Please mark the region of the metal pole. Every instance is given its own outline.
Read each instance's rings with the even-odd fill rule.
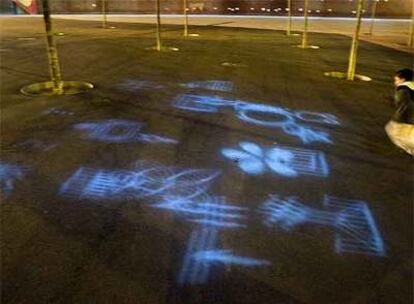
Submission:
[[[288,15],[287,34],[286,32],[287,36],[289,36],[291,35],[292,27],[292,0],[288,0],[287,4],[288,14]]]
[[[358,0],[357,11],[357,16],[356,14],[357,21],[351,47],[349,58],[349,62],[347,74],[347,80],[354,80],[357,60],[357,54],[359,42],[359,36],[361,25],[362,13],[364,2],[364,0]]]
[[[157,15],[156,38],[156,49],[157,51],[161,51],[161,25],[160,8],[160,0],[157,0],[156,2],[157,6],[156,11]]]
[[[107,27],[107,23],[106,6],[106,0],[101,0],[102,10],[103,19],[102,22],[102,27],[105,28]]]
[[[375,20],[377,8],[378,0],[371,0],[373,1],[372,6],[371,18],[371,22],[369,31],[369,35],[372,35],[373,33],[373,31]]]
[[[184,37],[188,37],[188,15],[187,10],[188,4],[188,0],[184,0],[183,6],[184,12]]]
[[[304,3],[304,28],[303,32],[302,41],[301,47],[303,48],[307,48],[308,44],[308,8],[309,0],[305,0]]]
[[[63,91],[63,84],[61,76],[60,67],[56,46],[53,33],[52,22],[50,16],[49,4],[48,0],[42,0],[42,4],[44,21],[45,25],[47,40],[47,46],[49,65],[50,74],[52,82],[53,82],[54,90],[58,94]]]
[[[414,47],[414,0],[412,0],[412,17],[409,36],[408,42],[408,46],[412,48]]]

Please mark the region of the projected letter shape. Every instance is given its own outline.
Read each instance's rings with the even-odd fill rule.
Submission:
[[[264,223],[268,226],[274,226],[279,227],[285,230],[289,230],[299,225],[306,224],[314,224],[330,226],[336,230],[335,249],[337,253],[356,253],[368,255],[385,256],[385,250],[383,241],[372,215],[366,203],[362,201],[343,199],[325,195],[324,202],[325,209],[321,210],[308,207],[301,203],[295,198],[290,197],[282,199],[273,194],[263,205],[259,211],[264,214],[265,218]]]
[[[211,81],[201,81],[189,82],[181,85],[184,87],[190,89],[202,89],[215,91],[226,92],[232,92],[233,90],[233,82],[229,81],[209,80]]]
[[[87,138],[93,140],[114,143],[145,142],[150,143],[177,144],[176,140],[151,134],[147,134],[141,133],[142,123],[126,120],[111,119],[98,122],[94,122],[75,124],[74,129],[83,130],[87,132]]]
[[[240,169],[249,174],[254,175],[264,174],[267,171],[271,171],[280,175],[291,177],[295,177],[299,175],[311,175],[324,177],[330,174],[324,153],[310,150],[293,148],[285,146],[277,145],[271,148],[264,149],[254,143],[248,142],[241,142],[238,149],[230,148],[225,148],[220,151],[225,157],[233,161],[236,161]]]
[[[25,170],[23,167],[16,165],[0,161],[0,189],[2,193],[6,196],[10,195],[14,188],[14,185],[17,180],[21,180],[24,176]]]
[[[176,96],[172,103],[174,107],[188,111],[212,113],[217,113],[221,110],[232,110],[239,119],[251,124],[269,128],[281,128],[285,133],[299,138],[304,143],[321,142],[328,143],[332,143],[329,134],[323,131],[300,124],[297,120],[307,122],[323,124],[337,125],[341,124],[334,115],[327,113],[321,113],[306,111],[293,111],[289,109],[275,106],[254,103],[237,100],[231,100],[216,96],[194,95],[185,94]]]
[[[189,199],[194,199],[200,195],[204,194],[213,180],[221,173],[217,170],[199,169],[189,169],[185,170],[172,167],[167,167],[160,164],[144,161],[139,161],[134,166],[134,170],[129,171],[125,170],[108,170],[84,168],[80,168],[61,186],[60,193],[65,196],[98,200],[107,199],[140,198],[146,197],[156,201],[169,201]]]
[[[209,196],[206,192],[195,199],[187,199],[168,197],[166,201],[152,206],[154,207],[169,210],[184,216],[191,222],[213,227],[222,228],[238,228],[247,227],[243,224],[237,222],[245,218],[245,214],[247,208],[227,204],[224,197]]]

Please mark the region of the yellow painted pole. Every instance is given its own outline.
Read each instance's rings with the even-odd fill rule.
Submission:
[[[412,0],[412,17],[409,36],[408,42],[408,46],[412,48],[414,47],[414,0]]]
[[[102,27],[105,28],[107,27],[107,22],[106,5],[106,0],[101,0],[102,10],[103,19],[102,22]]]
[[[48,0],[42,0],[43,15],[44,19],[47,39],[47,47],[49,66],[50,73],[53,84],[53,90],[56,94],[60,94],[63,90],[63,84],[61,76],[60,67],[57,50],[54,38],[53,31],[52,22],[50,17],[50,13],[49,4]]]
[[[184,16],[184,37],[188,37],[189,33],[188,35],[188,11],[187,13],[188,5],[188,0],[184,0],[183,2]]]
[[[372,5],[371,18],[371,22],[369,32],[368,34],[371,35],[373,34],[373,31],[375,20],[377,8],[378,0],[371,0],[373,1]]]
[[[292,29],[292,0],[288,0],[287,4],[288,14],[287,30],[286,35],[289,36],[291,35]]]
[[[304,28],[303,32],[301,48],[307,48],[308,46],[308,10],[309,0],[305,0],[304,3]]]
[[[357,60],[357,54],[359,42],[359,37],[361,25],[362,13],[364,2],[364,0],[358,0],[357,9],[357,14],[356,16],[357,20],[354,35],[352,41],[350,53],[349,58],[349,62],[347,74],[347,80],[354,80]]]
[[[156,11],[157,15],[156,30],[156,49],[157,51],[161,51],[162,46],[161,43],[161,27],[160,4],[160,0],[157,0],[156,3],[157,6]]]

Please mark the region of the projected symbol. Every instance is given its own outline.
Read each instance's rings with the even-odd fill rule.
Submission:
[[[186,95],[179,95],[174,99],[173,103],[174,107],[184,110],[198,112],[207,112],[214,113],[219,112],[219,110],[225,107],[233,107],[237,101],[226,100],[219,97],[192,95],[184,94]]]
[[[192,199],[172,198],[168,198],[168,200],[159,204],[153,205],[153,207],[169,210],[186,217],[189,221],[207,226],[219,228],[242,228],[247,226],[238,222],[243,219],[244,219],[247,208],[226,204],[224,197],[213,197],[207,194],[204,194],[197,197],[197,200]]]
[[[239,119],[248,123],[269,128],[281,128],[285,133],[299,138],[304,143],[321,142],[328,143],[332,143],[328,133],[312,128],[303,125],[298,122],[299,121],[332,125],[339,125],[340,123],[334,115],[327,113],[321,113],[305,111],[293,111],[289,109],[275,106],[254,103],[237,100],[230,100],[215,96],[191,95],[186,94],[184,95],[178,95],[173,101],[173,106],[180,109],[188,111],[213,113],[217,113],[224,109],[232,110]]]
[[[208,263],[220,263],[228,265],[237,265],[250,267],[259,266],[264,266],[272,264],[269,261],[239,256],[233,254],[232,250],[207,250],[198,252],[194,256],[194,260],[202,261]]]
[[[57,108],[51,108],[42,112],[42,115],[50,115],[48,114],[59,115],[66,116],[66,115],[70,116],[74,115],[74,113],[69,111],[65,111]]]
[[[141,133],[141,130],[144,125],[138,122],[127,120],[110,119],[98,122],[92,122],[76,124],[74,128],[79,130],[83,130],[87,132],[87,138],[93,140],[114,143],[145,142],[150,143],[175,144],[179,143],[176,140],[156,135]]]
[[[213,80],[211,81],[198,81],[182,84],[183,87],[190,89],[202,89],[215,91],[226,92],[232,92],[233,90],[233,83],[230,81],[225,81]]]
[[[138,92],[142,90],[164,89],[164,86],[151,81],[132,79],[127,79],[117,85],[119,89],[128,91],[133,92]]]
[[[297,118],[303,121],[310,122],[321,123],[333,125],[340,125],[340,123],[337,118],[333,115],[329,113],[318,113],[307,111],[299,111],[295,112],[296,119]]]
[[[79,168],[61,187],[60,192],[62,195],[81,198],[101,200],[101,199],[146,198],[164,202],[195,199],[199,196],[204,194],[214,179],[221,173],[217,170],[199,169],[187,169],[187,170],[171,167],[167,167],[160,164],[144,161],[140,161],[135,164],[133,170],[108,170],[84,168]]]
[[[14,188],[16,181],[22,180],[26,170],[23,167],[16,165],[0,161],[0,187],[1,193],[5,195],[6,196],[10,195]]]
[[[296,137],[300,138],[302,142],[306,144],[314,142],[333,143],[328,133],[321,131],[302,126],[295,123],[290,123],[286,124],[282,127],[285,133]]]
[[[271,171],[280,175],[291,177],[296,177],[300,175],[309,175],[326,177],[329,173],[328,167],[324,153],[317,151],[287,147],[278,145],[271,148],[265,149],[254,143],[248,142],[241,142],[238,149],[230,148],[225,148],[220,151],[225,157],[233,161],[236,161],[240,169],[248,174],[255,175],[263,174],[267,171]]]
[[[264,223],[268,226],[274,226],[279,227],[285,230],[289,230],[297,226],[305,224],[314,224],[330,226],[336,230],[335,249],[337,253],[354,253],[379,256],[385,256],[385,250],[383,241],[372,215],[366,203],[362,201],[343,199],[329,196],[325,196],[324,201],[324,208],[323,210],[308,207],[301,203],[294,197],[289,197],[283,200],[277,196],[273,195],[263,205],[259,210],[265,217]]]
[[[191,234],[187,245],[186,252],[184,257],[182,266],[180,272],[178,276],[178,283],[182,285],[187,284],[203,284],[207,282],[210,270],[211,264],[203,261],[199,259],[194,259],[195,254],[201,251],[209,250],[213,250],[216,248],[217,238],[218,233],[217,229],[208,228],[204,227],[204,228],[194,230]]]

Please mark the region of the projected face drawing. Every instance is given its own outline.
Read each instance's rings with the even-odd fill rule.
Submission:
[[[141,130],[144,125],[138,122],[128,120],[112,119],[95,122],[81,123],[74,125],[74,129],[86,131],[87,136],[85,137],[92,140],[114,143],[125,143],[138,142],[168,144],[177,144],[178,142],[173,139],[152,134],[141,133]]]
[[[317,209],[308,207],[303,204],[293,197],[283,199],[273,194],[262,206],[259,211],[264,217],[264,223],[269,227],[277,227],[288,231],[300,225],[311,224],[330,226],[335,229],[335,249],[338,254],[347,253],[353,253],[378,256],[385,256],[385,247],[383,241],[371,212],[366,203],[362,201],[345,199],[329,196],[325,196],[324,201],[324,209]]]
[[[0,161],[0,187],[1,193],[7,197],[8,196],[9,196],[14,189],[16,181],[22,180],[22,179],[25,173],[26,169],[18,165],[7,163],[3,161]]]
[[[293,148],[280,145],[276,145],[268,149],[264,149],[255,143],[249,142],[240,142],[238,148],[223,148],[221,151],[222,155],[231,160],[237,162],[238,167],[247,174],[256,175],[263,174],[268,171],[287,177],[296,177],[300,175],[308,175],[326,177],[329,173],[328,167],[324,153],[316,151],[310,150]]]
[[[225,99],[217,96],[211,96],[183,94],[177,96],[173,101],[173,106],[179,109],[189,111],[198,112],[217,113],[227,109],[233,111],[239,119],[248,123],[269,128],[281,128],[285,133],[299,138],[304,143],[320,142],[327,143],[332,143],[328,133],[301,124],[298,121],[331,125],[339,125],[340,123],[334,115],[326,113],[321,113],[305,111],[295,111],[285,108],[242,101]]]

